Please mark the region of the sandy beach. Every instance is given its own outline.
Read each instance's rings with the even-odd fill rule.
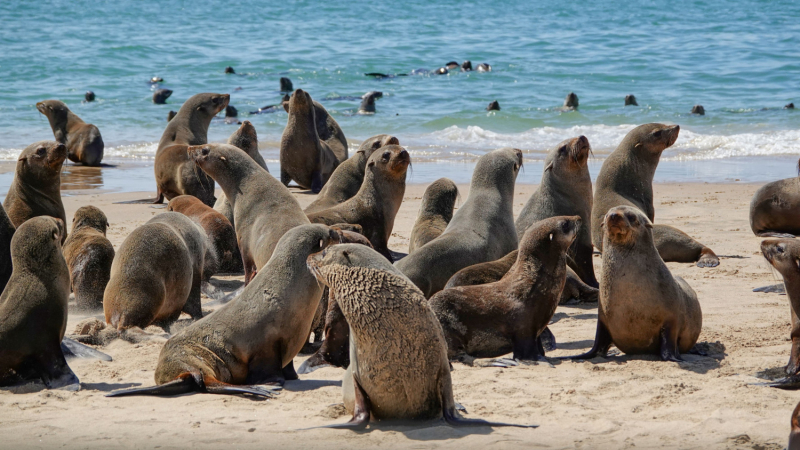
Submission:
[[[119,339],[100,349],[114,358],[113,362],[70,360],[70,365],[82,382],[80,392],[38,390],[30,386],[0,391],[0,427],[3,431],[2,448],[377,448],[680,448],[783,449],[789,432],[789,415],[800,397],[797,393],[749,385],[760,371],[777,378],[789,354],[789,307],[786,295],[753,293],[752,288],[781,281],[759,253],[759,238],[752,235],[748,223],[748,205],[757,184],[655,184],[656,223],[676,225],[715,250],[722,260],[718,268],[700,269],[691,264],[668,263],[672,272],[685,278],[697,292],[703,311],[703,330],[699,340],[710,356],[685,355],[686,363],[663,362],[654,357],[620,355],[583,362],[554,362],[554,366],[523,366],[506,369],[471,367],[455,362],[453,375],[455,399],[466,407],[469,417],[540,425],[539,429],[487,428],[454,428],[438,423],[415,427],[374,425],[365,433],[322,429],[298,430],[347,420],[340,403],[342,369],[326,368],[287,383],[277,400],[257,401],[238,397],[198,394],[167,398],[144,397],[104,398],[104,394],[115,389],[151,384],[162,340],[133,345]],[[109,238],[116,248],[131,231],[164,210],[145,205],[117,205],[112,202],[151,196],[149,192],[64,196],[68,220],[81,205],[92,204],[101,208],[110,220]],[[559,345],[549,356],[577,354],[592,346],[596,323],[596,305],[559,306],[551,326]],[[389,245],[394,251],[405,252],[425,185],[408,185]],[[517,185],[514,206],[517,214],[537,186]],[[223,277],[213,282],[219,288],[230,292],[240,285],[241,277]],[[68,334],[87,316],[70,312]],[[315,197],[296,189],[292,191],[304,207]],[[468,185],[460,185],[462,204],[468,194]],[[595,270],[601,270],[601,258],[595,254]],[[295,360],[296,367],[308,356],[300,354]]]

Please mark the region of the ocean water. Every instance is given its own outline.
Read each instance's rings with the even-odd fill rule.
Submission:
[[[546,151],[561,140],[584,134],[593,146],[592,173],[632,127],[647,122],[677,123],[683,128],[677,143],[665,152],[656,178],[662,181],[767,181],[794,175],[800,148],[800,110],[782,109],[789,102],[800,104],[800,2],[739,0],[724,2],[678,1],[667,5],[660,2],[591,3],[513,0],[502,2],[400,0],[392,2],[357,1],[344,3],[318,1],[276,2],[233,1],[225,2],[164,0],[159,2],[58,0],[33,2],[0,2],[0,70],[0,161],[14,161],[26,144],[53,137],[46,118],[35,109],[36,101],[59,98],[86,121],[99,126],[106,145],[106,162],[140,172],[103,170],[101,183],[119,191],[126,176],[142,181],[138,190],[151,190],[147,175],[169,110],[177,110],[185,99],[198,92],[231,93],[231,104],[257,128],[262,151],[273,173],[277,173],[278,145],[287,118],[284,112],[251,116],[248,112],[280,101],[279,78],[285,76],[322,103],[337,120],[354,149],[364,138],[381,133],[394,133],[413,155],[412,182],[427,182],[444,175],[466,182],[477,157],[492,149],[510,145],[524,150],[527,168],[522,181],[537,182]],[[421,68],[433,70],[450,60],[491,63],[492,73],[451,71],[447,76],[408,76],[379,80],[364,76],[365,71],[398,74]],[[330,100],[342,96],[359,96],[372,89],[384,92],[374,115],[357,115],[359,100]],[[160,76],[174,93],[164,106],[152,104],[151,76]],[[218,119],[210,126],[209,141],[223,141],[237,128]],[[572,91],[581,99],[578,111],[560,111],[565,96]],[[622,106],[626,94],[635,94],[640,106]],[[688,114],[694,104],[704,105],[706,116]],[[497,99],[503,110],[487,113],[485,106]],[[95,91],[97,102],[82,102],[86,90]],[[237,74],[223,74],[226,66],[234,67]],[[0,174],[0,189],[11,180]]]

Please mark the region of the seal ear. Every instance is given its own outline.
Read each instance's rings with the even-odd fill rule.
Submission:
[[[646,224],[645,222],[645,227],[650,229],[654,228],[653,227],[652,223],[647,222]]]
[[[553,169],[554,164],[555,163],[551,162],[545,167],[544,172],[546,172]]]
[[[367,165],[369,167],[373,167],[375,164],[375,162],[373,161],[369,161]]]
[[[227,163],[227,159],[223,156],[220,156],[220,160],[222,160],[222,161]]]
[[[634,147],[634,148],[638,148],[642,146],[644,144],[640,143],[637,143]]]

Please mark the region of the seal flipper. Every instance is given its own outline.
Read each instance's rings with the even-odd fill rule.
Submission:
[[[355,398],[353,416],[350,421],[340,424],[329,425],[321,428],[344,429],[348,429],[356,431],[360,431],[365,429],[369,423],[370,419],[369,400],[367,395],[363,390],[354,373],[353,378],[354,394]]]
[[[311,190],[314,194],[318,194],[321,190],[324,184],[322,178],[321,171],[314,171],[311,175]]]
[[[780,294],[785,295],[786,293],[785,287],[783,283],[771,285],[755,288],[754,287],[753,292],[770,293],[776,293]]]
[[[452,383],[448,369],[447,372],[440,374],[440,384],[439,384],[443,417],[446,423],[452,426],[484,426],[507,427],[530,428],[537,428],[539,425],[525,425],[495,422],[491,422],[480,419],[468,419],[460,417],[456,411],[457,405],[463,409],[463,406],[456,403],[453,396],[452,389]]]
[[[281,389],[280,387],[272,387],[266,388],[258,386],[244,385],[233,385],[219,381],[212,377],[206,377],[204,381],[205,389],[206,392],[211,394],[228,395],[240,395],[244,394],[267,398],[275,398]]]
[[[190,373],[184,373],[177,379],[161,385],[146,387],[133,388],[117,390],[105,395],[107,397],[116,397],[142,395],[165,396],[172,396],[195,392],[200,392],[200,388]]]
[[[770,231],[767,230],[756,233],[756,236],[760,237],[781,238],[796,238],[796,236],[792,234],[788,233],[779,232],[775,231]]]
[[[677,343],[677,333],[673,331],[674,326],[666,325],[660,330],[660,355],[663,361],[683,362],[683,360],[680,356]]]
[[[80,390],[80,381],[68,365],[59,347],[59,351],[55,353],[51,352],[37,355],[37,360],[35,364],[39,372],[39,375],[42,381],[48,389],[61,389],[75,391]]]
[[[552,351],[556,350],[557,346],[556,339],[549,327],[544,327],[546,328],[542,331],[537,339],[544,350],[548,351]]]
[[[706,267],[715,267],[719,266],[720,262],[718,257],[710,248],[706,247],[701,251],[700,256],[696,264],[697,267],[705,268]]]
[[[61,347],[63,354],[67,357],[94,358],[105,361],[112,361],[112,357],[104,353],[66,337],[64,337],[61,343]]]
[[[125,201],[114,202],[114,204],[162,204],[164,199],[163,193],[159,192],[156,198],[144,199]]]
[[[288,187],[288,186],[292,179],[288,172],[287,172],[282,168],[281,167],[280,174],[280,180],[283,185]]]
[[[777,380],[768,382],[758,383],[752,383],[747,385],[754,386],[760,386],[771,387],[786,390],[800,390],[800,375],[794,375]]]
[[[609,348],[613,343],[610,333],[599,317],[598,319],[595,341],[592,348],[589,352],[575,356],[564,357],[559,359],[581,360],[586,359],[591,359],[598,356],[605,357],[608,353]]]

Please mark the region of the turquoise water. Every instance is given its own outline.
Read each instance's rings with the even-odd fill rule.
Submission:
[[[79,116],[101,128],[108,162],[151,164],[169,110],[177,110],[185,99],[198,92],[230,92],[232,105],[257,127],[263,152],[271,167],[277,168],[278,142],[287,118],[284,112],[249,116],[247,112],[279,101],[278,80],[284,75],[325,105],[355,146],[360,140],[379,133],[393,133],[411,151],[418,183],[450,174],[459,179],[481,153],[504,145],[524,149],[528,162],[540,161],[548,149],[561,140],[584,133],[590,139],[598,165],[634,125],[655,121],[681,124],[679,142],[665,153],[661,179],[719,181],[734,179],[763,181],[792,176],[800,149],[800,111],[781,109],[789,102],[800,104],[800,1],[675,2],[668,5],[652,2],[582,4],[556,1],[458,2],[399,1],[389,2],[222,2],[166,0],[150,3],[119,1],[0,2],[0,69],[0,160],[14,161],[20,150],[33,141],[53,138],[47,121],[35,108],[35,102],[53,97],[66,102]],[[417,68],[434,69],[452,60],[491,63],[492,73],[453,72],[445,76],[411,76],[377,80],[362,75],[366,72],[405,73]],[[357,115],[358,100],[324,100],[329,97],[358,96],[370,90],[382,90],[375,115]],[[163,87],[175,90],[165,106],[151,103],[153,88],[146,81],[153,76],[164,77]],[[221,121],[211,123],[210,141],[223,141],[236,128]],[[570,90],[580,97],[579,111],[562,112],[559,108]],[[622,106],[626,94],[635,94],[640,106]],[[704,104],[706,116],[687,114],[694,104]],[[98,97],[94,103],[82,103],[84,91],[93,90]],[[496,98],[503,110],[486,112],[486,105]],[[238,74],[224,75],[224,67],[233,66]],[[539,178],[529,165],[528,182]]]

